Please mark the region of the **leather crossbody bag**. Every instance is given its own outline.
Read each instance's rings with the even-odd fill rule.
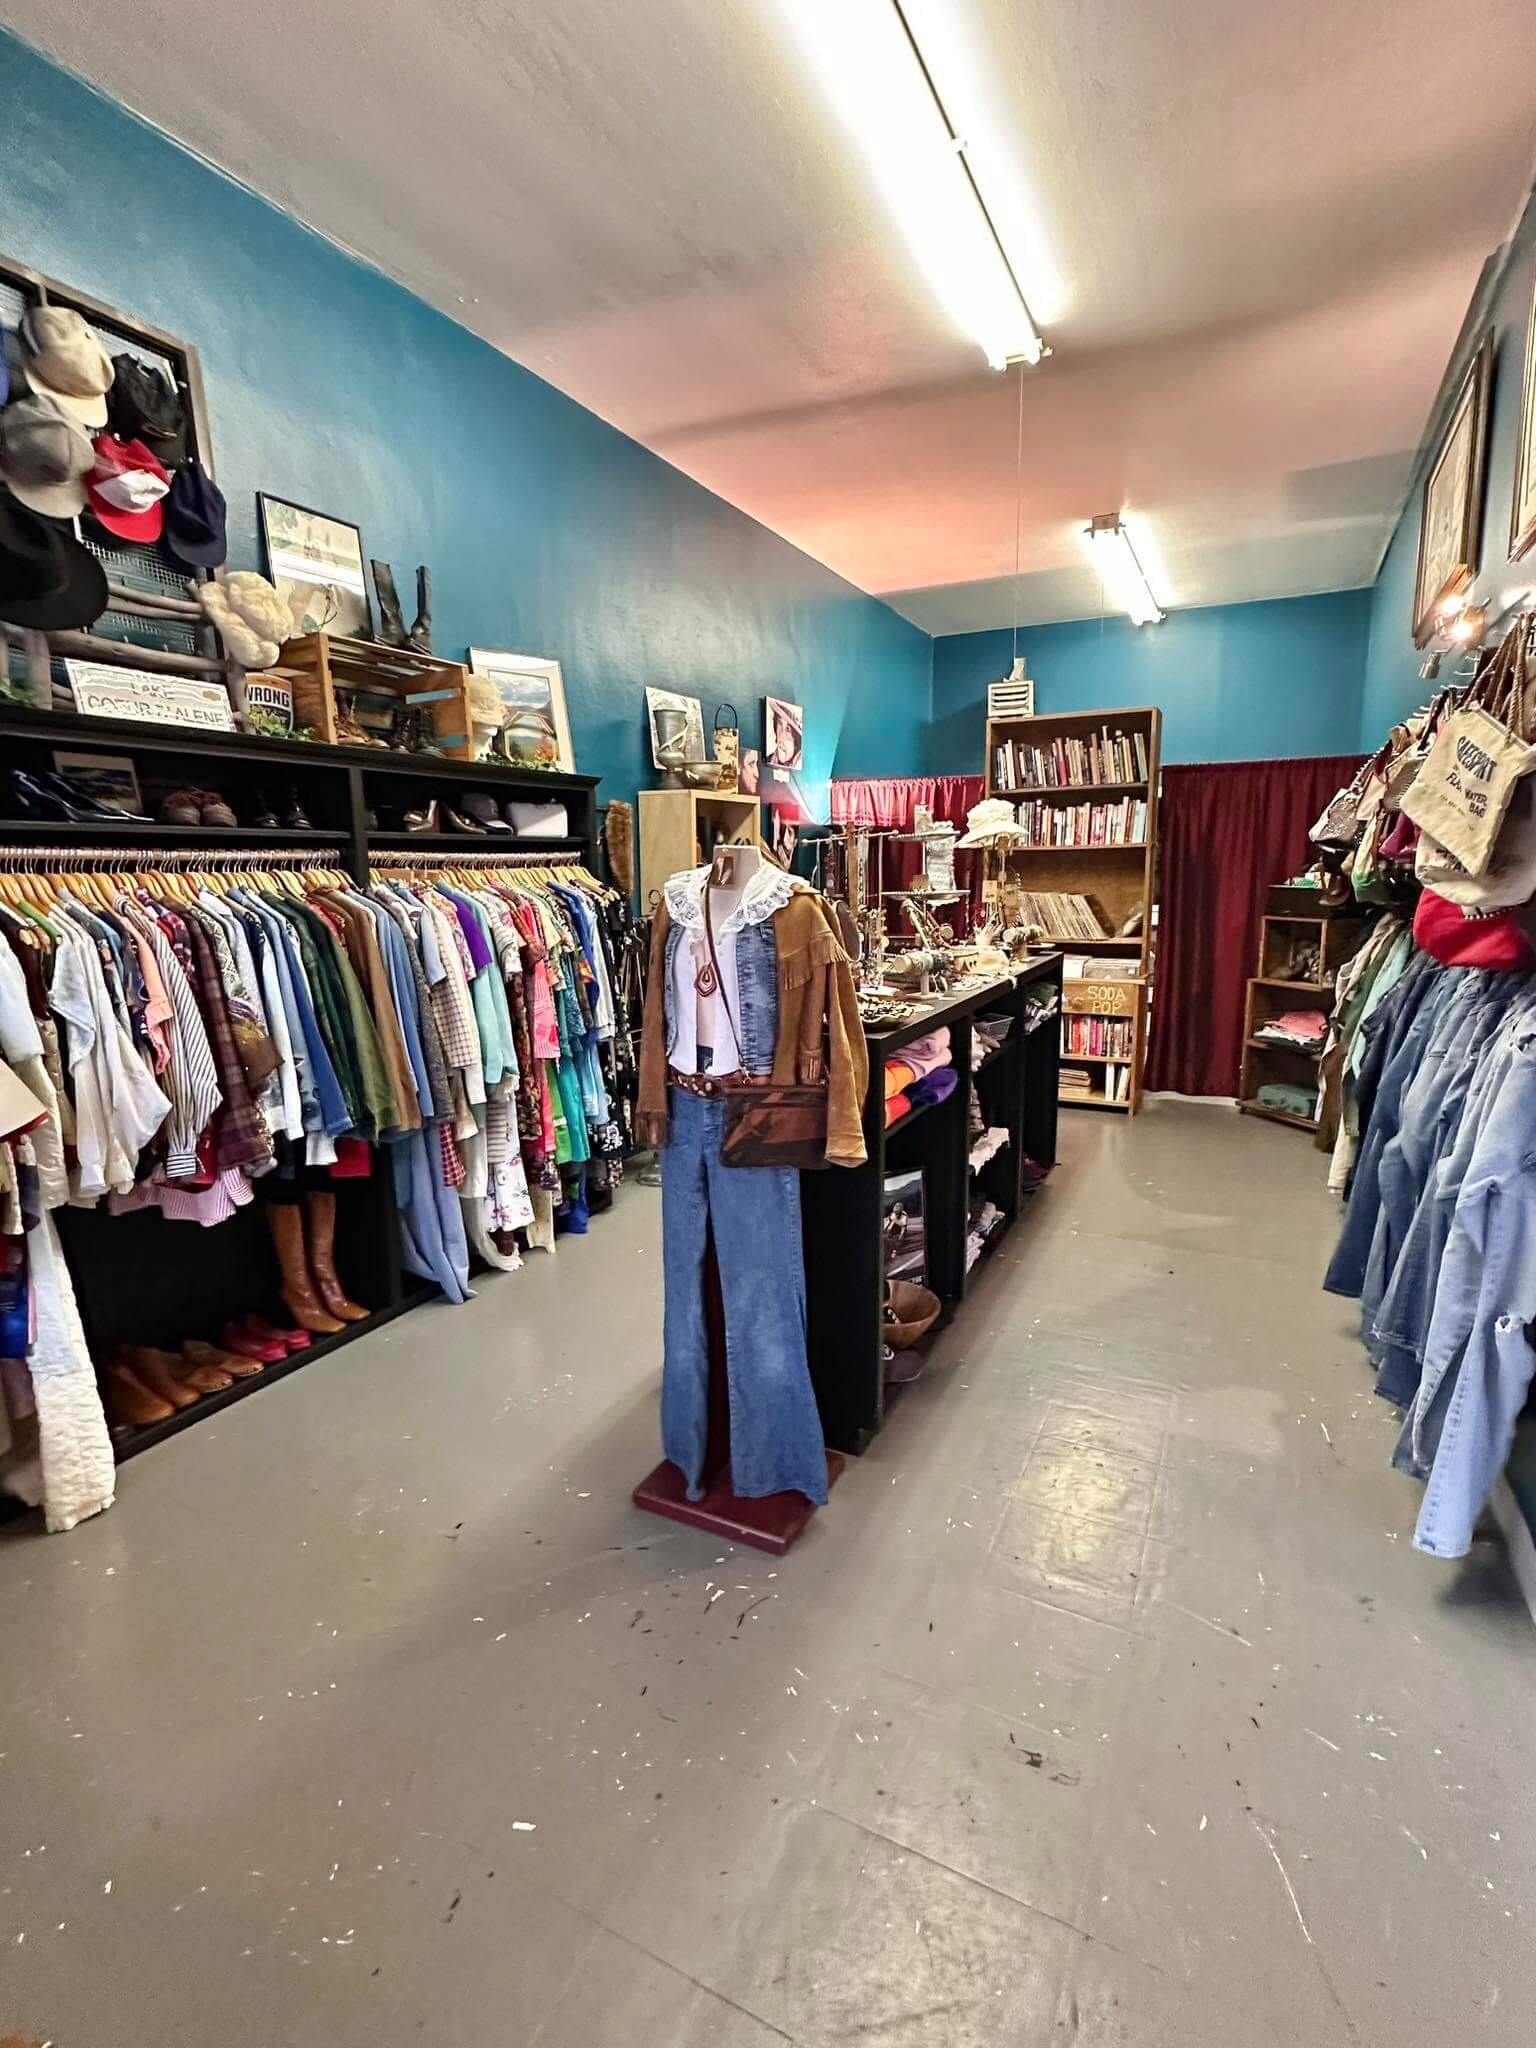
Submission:
[[[825,1168],[828,1121],[827,1085],[747,1080],[722,1091],[721,1164],[733,1167],[775,1167],[813,1170]],[[741,1055],[741,1034],[726,993],[715,949],[710,904],[710,887],[706,885],[704,896],[705,933],[717,991]]]

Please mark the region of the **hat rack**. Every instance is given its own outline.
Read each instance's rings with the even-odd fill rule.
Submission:
[[[60,710],[74,708],[61,664],[63,657],[129,663],[160,673],[222,678],[226,667],[191,595],[210,574],[178,563],[164,547],[111,543],[86,530],[82,542],[106,569],[112,603],[90,631],[51,632],[46,636],[53,656],[53,699]],[[188,417],[187,454],[213,476],[212,442],[199,358],[192,344],[0,252],[0,326],[14,329],[27,311],[43,303],[70,308],[85,317],[110,355],[128,350],[169,376],[179,391]]]

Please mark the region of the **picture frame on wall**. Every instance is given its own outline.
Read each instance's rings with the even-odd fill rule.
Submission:
[[[319,630],[338,637],[373,639],[373,625],[360,528],[350,522],[259,492],[257,498],[266,573],[289,609],[294,639]]]
[[[660,770],[677,769],[686,763],[703,762],[706,758],[701,699],[648,685],[645,692],[653,765]]]
[[[1476,576],[1481,542],[1489,394],[1494,341],[1490,330],[1469,365],[1441,435],[1423,490],[1412,628],[1414,644],[1423,647],[1433,637],[1442,605],[1468,588]]]
[[[495,748],[502,757],[517,764],[574,774],[575,760],[560,661],[555,659],[473,647],[469,648],[469,672],[491,681],[506,710]]]
[[[1533,287],[1531,308],[1528,316],[1524,355],[1523,378],[1516,446],[1516,459],[1510,535],[1510,560],[1520,559],[1536,547],[1536,287]]]
[[[765,737],[764,760],[766,765],[776,772],[798,770],[804,767],[804,710],[798,703],[766,696],[765,701]]]

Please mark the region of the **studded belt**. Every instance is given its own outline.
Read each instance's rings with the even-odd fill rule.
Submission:
[[[740,1086],[749,1078],[743,1070],[719,1074],[713,1072],[685,1074],[668,1067],[668,1084],[700,1098],[714,1098]]]

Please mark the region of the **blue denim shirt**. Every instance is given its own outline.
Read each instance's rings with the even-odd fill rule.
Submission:
[[[1416,1547],[1443,1558],[1465,1555],[1478,1517],[1506,1461],[1536,1363],[1525,1325],[1536,1318],[1536,1031],[1526,1029],[1477,1136],[1441,1264],[1421,1385],[1394,1463],[1428,1476],[1414,1540]]]

